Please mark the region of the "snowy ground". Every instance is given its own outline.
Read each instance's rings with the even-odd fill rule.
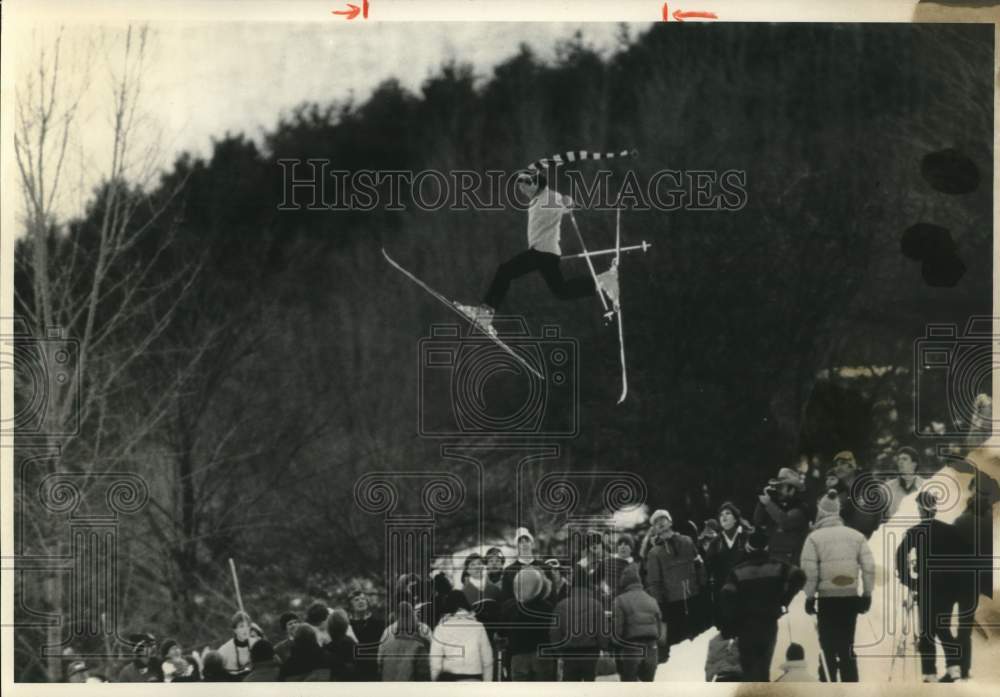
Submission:
[[[920,668],[915,646],[911,642],[904,657],[893,660],[900,636],[899,612],[891,612],[899,605],[902,588],[895,580],[893,568],[893,555],[900,536],[916,519],[915,502],[912,497],[904,501],[896,516],[873,535],[870,544],[877,566],[876,587],[870,612],[858,618],[855,649],[858,656],[860,680],[864,682],[920,682]],[[779,667],[792,640],[803,646],[812,672],[817,672],[819,646],[814,618],[806,614],[804,594],[799,593],[788,613],[779,623],[779,635],[772,665],[772,679],[780,675]],[[711,630],[690,641],[672,647],[670,660],[658,668],[656,681],[704,681],[704,667],[709,641],[715,633]],[[970,684],[988,685],[1000,682],[1000,637],[994,628],[992,640],[987,640],[978,631],[973,631],[973,653]],[[969,477],[946,468],[931,481],[939,498],[945,493],[939,517],[946,522],[952,522],[965,507],[966,489]],[[944,663],[939,649],[938,676],[944,673]],[[990,624],[983,619],[980,624]]]

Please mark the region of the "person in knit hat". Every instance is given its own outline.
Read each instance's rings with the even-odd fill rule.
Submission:
[[[621,681],[653,681],[657,670],[659,645],[665,645],[667,640],[667,628],[657,601],[643,589],[638,566],[633,564],[624,569],[621,580],[622,592],[614,599],[612,614],[613,629],[612,634],[613,645],[612,649]]]
[[[694,542],[688,537],[675,532],[672,527],[672,518],[667,510],[659,509],[650,516],[652,527],[645,560],[647,590],[658,602],[667,627],[668,641],[659,657],[661,664],[670,658],[670,646],[692,637],[692,630],[699,622],[692,614],[695,604],[694,600],[704,586],[704,570],[703,563]]]
[[[733,567],[720,593],[722,633],[725,638],[736,637],[738,646],[743,680],[755,682],[769,682],[770,670],[778,632],[778,621],[795,595],[801,590],[806,580],[805,574],[798,568],[779,558],[774,557],[769,553],[767,533],[756,529],[747,539],[745,560]]]
[[[780,667],[782,674],[774,682],[816,682],[817,680],[809,670],[803,647],[800,644],[792,642],[789,646],[786,652],[785,661]]]
[[[543,572],[530,564],[518,571],[511,583],[512,597],[504,603],[501,613],[501,632],[507,643],[507,652],[510,657],[510,676],[513,681],[554,681],[556,677],[556,658],[540,655],[539,647],[549,643],[549,631],[555,620],[552,605],[547,598],[547,580]]]
[[[520,570],[527,566],[533,566],[544,574],[549,571],[543,560],[537,557],[535,553],[535,539],[531,532],[525,527],[520,527],[515,531],[514,542],[518,553],[516,559],[505,568],[502,582],[501,603],[505,602],[514,596],[513,581]]]
[[[705,554],[705,562],[709,597],[715,626],[719,627],[719,604],[721,590],[732,568],[744,559],[748,533],[741,524],[741,510],[728,500],[721,505],[718,512],[719,534],[710,544]]]
[[[188,677],[192,674],[193,669],[189,662],[184,658],[182,648],[176,640],[172,639],[166,639],[160,644],[161,668],[164,682],[173,682],[178,678]]]
[[[835,490],[831,490],[817,503],[817,517],[813,530],[806,539],[801,556],[801,564],[806,576],[806,611],[810,614],[817,614],[819,638],[829,676],[820,673],[823,681],[857,682],[859,678],[857,663],[853,650],[857,616],[870,610],[875,578],[875,564],[865,535],[854,529],[846,526],[840,515],[841,507],[840,499]],[[861,595],[859,596],[859,574],[861,578]]]

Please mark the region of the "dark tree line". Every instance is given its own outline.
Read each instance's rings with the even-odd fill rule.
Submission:
[[[602,56],[577,36],[563,43],[550,63],[522,47],[485,77],[460,64],[445,65],[414,94],[389,80],[363,102],[317,100],[284,115],[259,144],[238,133],[221,136],[207,159],[181,155],[150,191],[111,182],[96,191],[84,217],[47,233],[48,258],[95,265],[100,254],[102,215],[111,192],[135,201],[134,243],[108,270],[111,287],[148,268],[129,303],[142,309],[116,329],[101,365],[109,367],[135,336],[156,336],[127,367],[127,377],[80,429],[85,435],[103,417],[102,434],[122,447],[77,463],[86,471],[136,471],[150,482],[151,503],[123,526],[124,621],[133,626],[154,623],[186,644],[213,634],[232,610],[224,560],[235,556],[244,571],[244,593],[259,613],[279,613],[292,595],[330,595],[354,577],[380,578],[382,521],[355,506],[353,483],[369,470],[451,471],[468,477],[468,467],[441,457],[438,442],[417,437],[417,342],[433,323],[454,319],[382,261],[382,245],[434,287],[463,302],[478,300],[496,265],[524,247],[523,211],[282,211],[281,158],[328,158],[336,170],[513,169],[561,149],[638,147],[635,172],[642,182],[661,169],[746,171],[748,203],[739,211],[625,211],[625,242],[653,241],[651,253],[626,257],[621,275],[631,390],[626,404],[614,407],[619,384],[616,341],[591,300],[567,303],[552,299],[540,278],[525,278],[509,293],[509,311],[523,314],[532,330],[551,323],[578,341],[580,437],[562,442],[562,456],[536,470],[625,470],[645,478],[652,502],[686,516],[691,494],[707,483],[713,497],[751,501],[745,482],[762,482],[803,455],[823,457],[849,447],[868,465],[927,425],[912,423],[913,344],[929,321],[960,323],[991,308],[992,32],[980,26],[725,25],[698,27],[660,24]],[[480,505],[491,534],[513,525],[514,496],[506,496],[517,456],[499,450],[484,456],[486,500],[440,517],[441,549],[469,543],[478,527]],[[967,271],[951,287],[929,286],[899,248],[903,230],[920,220],[949,227]],[[956,147],[978,166],[982,184],[972,193],[956,196],[936,192],[921,178],[920,161],[927,153]],[[613,214],[587,211],[577,214],[590,246],[613,244]],[[33,266],[18,265],[19,303],[33,305]],[[851,377],[845,367],[890,367],[875,377]],[[116,313],[123,299],[110,291],[97,312]],[[524,394],[499,391],[499,413]],[[401,481],[401,507],[420,494]],[[600,495],[590,490],[580,505],[596,511]],[[25,237],[16,252],[27,261],[33,242]],[[564,229],[564,252],[576,251],[574,235]],[[573,408],[556,395],[551,408]]]

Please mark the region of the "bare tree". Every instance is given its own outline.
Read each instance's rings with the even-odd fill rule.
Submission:
[[[129,413],[130,369],[153,348],[174,317],[178,306],[197,275],[198,263],[165,274],[162,260],[174,239],[176,221],[160,219],[184,183],[156,200],[146,192],[157,174],[158,145],[144,119],[143,102],[149,40],[148,28],[129,28],[100,42],[61,31],[33,57],[32,70],[17,82],[15,152],[23,200],[25,235],[16,258],[15,308],[37,345],[36,358],[44,384],[25,386],[23,374],[17,389],[44,390],[48,405],[33,428],[38,437],[33,442],[58,455],[48,458],[31,479],[58,471],[87,475],[123,460],[169,411],[175,394],[171,384],[164,384],[139,418]],[[86,217],[95,230],[63,218],[61,203],[67,188],[70,142],[85,129],[89,140],[102,134],[80,106],[94,87],[84,77],[100,55],[110,82],[109,125],[110,153],[88,153],[88,160],[105,163],[98,172],[97,201]],[[22,509],[21,516],[35,521],[31,548],[47,555],[59,554],[65,532],[62,526]],[[44,583],[44,599],[55,613],[66,613],[61,580],[55,575]],[[193,346],[174,380],[180,384],[201,356],[204,347]],[[59,659],[50,655],[45,663],[50,680],[58,679]],[[56,646],[63,642],[59,625],[48,629],[47,645]],[[56,356],[63,346],[54,337],[71,341],[76,351]],[[31,506],[32,497],[23,497],[21,506]],[[120,426],[128,415],[128,432]],[[84,56],[73,58],[74,47]],[[25,492],[29,483],[19,482]]]

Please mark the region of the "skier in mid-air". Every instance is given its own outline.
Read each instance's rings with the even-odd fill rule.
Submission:
[[[572,199],[550,187],[542,169],[551,163],[557,165],[569,161],[635,156],[635,152],[626,150],[619,153],[589,153],[585,151],[572,151],[537,161],[520,173],[517,183],[520,190],[528,199],[528,249],[500,265],[481,304],[477,306],[455,303],[456,307],[491,335],[497,336],[491,320],[504,299],[512,280],[538,270],[555,297],[564,300],[593,296],[596,290],[594,277],[583,276],[565,279],[560,268],[561,252],[560,239],[562,218],[576,206]],[[597,283],[612,302],[617,305],[619,292],[617,267],[613,265],[609,270],[596,275]]]

